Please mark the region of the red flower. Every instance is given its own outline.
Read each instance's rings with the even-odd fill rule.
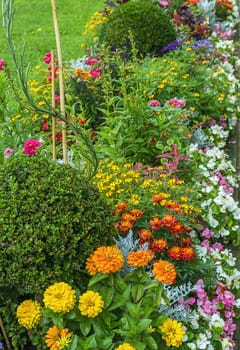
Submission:
[[[161,252],[165,249],[167,248],[167,241],[164,239],[157,239],[159,240],[154,240],[151,247],[154,251]]]
[[[0,71],[4,70],[3,69],[4,64],[5,66],[5,61],[1,59],[0,60]]]
[[[180,260],[181,258],[181,247],[177,246],[174,246],[170,248],[170,250],[169,248],[167,252],[169,257],[173,260]]]
[[[148,243],[149,243],[151,238],[153,237],[153,233],[149,230],[147,229],[143,229],[139,231],[138,230],[138,235],[140,239],[139,244],[141,245],[147,242]]]
[[[49,125],[48,120],[43,120],[41,126],[41,130],[43,131],[47,131],[49,129]]]
[[[181,248],[181,259],[185,261],[190,261],[194,259],[195,257],[195,253],[193,249],[194,248],[188,247],[183,247],[185,248]]]
[[[156,218],[151,219],[149,223],[150,227],[155,230],[156,230],[160,229],[163,225],[162,224],[162,220],[158,217],[154,217]]]

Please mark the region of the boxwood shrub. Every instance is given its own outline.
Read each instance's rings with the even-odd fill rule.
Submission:
[[[0,230],[1,234],[0,247],[1,251],[0,258],[0,284],[1,292],[9,293],[9,289],[13,289],[19,295],[25,295],[31,293],[37,293],[56,281],[65,281],[80,287],[86,275],[84,271],[85,261],[88,255],[99,246],[113,243],[113,232],[111,219],[110,208],[101,197],[97,189],[76,169],[69,166],[57,164],[38,155],[33,157],[15,155],[7,160],[0,168]]]
[[[176,33],[173,22],[164,10],[150,1],[144,0],[131,0],[131,1],[115,7],[109,15],[108,20],[103,23],[100,35],[100,40],[112,48],[119,48],[122,50],[126,49],[128,53],[131,46],[131,36],[139,55],[141,56],[157,54],[161,54],[162,48],[176,39]]]

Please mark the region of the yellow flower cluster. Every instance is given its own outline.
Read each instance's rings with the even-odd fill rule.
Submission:
[[[171,319],[169,318],[164,321],[164,322],[159,328],[161,329],[160,330],[163,334],[162,338],[166,341],[167,346],[172,347],[170,346],[177,347],[178,347],[182,345],[183,339],[185,335],[185,332],[182,326],[182,323]]]
[[[86,316],[92,318],[96,317],[98,315],[102,312],[104,306],[104,302],[102,296],[97,292],[93,292],[95,291],[88,290],[88,291],[81,295],[79,299],[79,303],[78,306],[80,311],[83,316]]]
[[[42,314],[42,309],[40,304],[36,301],[30,299],[24,301],[18,306],[17,311],[17,315],[18,323],[27,329],[31,329],[37,325],[40,321]]]
[[[64,313],[68,312],[73,309],[74,306],[76,301],[76,293],[69,284],[68,284],[64,282],[58,282],[48,287],[44,293],[43,300],[45,306],[50,309],[57,313],[64,312]]]
[[[124,343],[120,345],[114,350],[136,350],[136,348],[128,343]]]
[[[85,35],[93,31],[96,27],[96,26],[100,25],[108,20],[107,16],[111,11],[112,10],[108,9],[104,11],[99,11],[94,13],[91,17],[90,19],[85,26],[85,29],[83,33]]]

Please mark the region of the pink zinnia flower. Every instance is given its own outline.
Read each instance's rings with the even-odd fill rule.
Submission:
[[[100,76],[101,70],[100,68],[95,68],[97,69],[92,69],[90,72],[90,73],[93,78],[98,78],[99,74]]]
[[[161,102],[157,100],[151,99],[153,100],[149,100],[148,105],[152,107],[156,107],[161,106]]]
[[[14,151],[14,150],[10,148],[6,148],[3,153],[4,153],[4,158],[9,159],[11,155]]]
[[[179,100],[176,98],[172,98],[174,99],[170,99],[167,103],[169,103],[167,104],[174,107],[175,108],[181,107],[185,106],[186,102],[186,100],[182,99],[183,100]]]
[[[86,65],[92,65],[99,62],[96,58],[88,57],[87,62],[86,60]]]
[[[27,156],[32,156],[36,154],[37,150],[37,148],[41,146],[43,144],[38,140],[34,139],[31,139],[27,140],[24,144],[24,154],[29,155]]]
[[[4,70],[3,69],[3,65],[4,67],[5,61],[2,59],[0,59],[0,71]]]

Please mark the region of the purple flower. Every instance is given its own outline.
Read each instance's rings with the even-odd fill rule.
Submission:
[[[181,47],[183,45],[181,45],[179,40],[177,39],[171,42],[161,49],[162,54],[163,53],[167,53],[167,52],[175,50]]]
[[[24,154],[25,154],[31,157],[32,156],[36,154],[37,150],[37,148],[39,148],[42,144],[41,142],[35,139],[31,139],[27,140],[24,144]]]

